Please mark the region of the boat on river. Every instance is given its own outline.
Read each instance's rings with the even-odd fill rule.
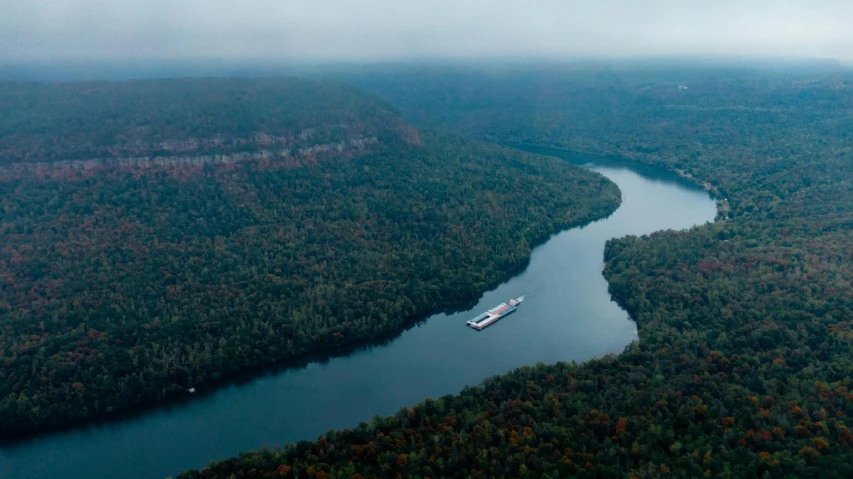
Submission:
[[[502,303],[474,318],[466,323],[468,326],[477,330],[481,330],[517,310],[518,306],[523,302],[524,296],[523,295],[506,303]]]

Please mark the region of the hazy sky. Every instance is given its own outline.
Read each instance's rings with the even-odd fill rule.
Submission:
[[[264,58],[336,60],[370,60],[421,57],[734,55],[813,56],[853,60],[853,0],[491,0],[12,0],[0,0],[0,59],[9,60],[62,58]]]

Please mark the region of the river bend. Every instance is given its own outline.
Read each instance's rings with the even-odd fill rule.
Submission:
[[[586,164],[615,182],[622,192],[623,203],[610,217],[557,234],[533,250],[528,268],[485,295],[469,310],[452,314],[437,314],[388,343],[352,349],[340,357],[306,357],[268,374],[225,386],[187,401],[147,411],[130,418],[38,436],[19,443],[0,445],[0,477],[5,479],[76,478],[160,478],[267,445],[314,438],[327,430],[353,427],[377,414],[388,415],[428,398],[454,393],[485,378],[538,362],[581,361],[620,351],[637,337],[634,322],[610,298],[603,275],[603,244],[610,238],[651,233],[663,229],[681,229],[714,220],[716,203],[704,192],[668,176],[634,170],[624,165]],[[467,328],[464,322],[481,312],[518,295],[527,295],[519,310],[479,333]]]

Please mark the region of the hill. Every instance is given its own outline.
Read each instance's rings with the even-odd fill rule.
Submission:
[[[280,152],[373,137],[405,128],[394,107],[352,87],[333,82],[273,78],[269,79],[186,79],[68,83],[59,84],[0,82],[0,164],[171,156],[229,154],[265,149]]]
[[[353,81],[398,103],[405,115],[418,123],[451,129],[486,140],[616,155],[642,164],[667,168],[706,187],[719,199],[720,214],[717,223],[685,231],[615,239],[607,244],[605,274],[614,297],[637,320],[640,340],[620,355],[577,365],[544,365],[518,370],[453,396],[431,400],[348,431],[331,432],[315,441],[247,454],[188,473],[185,477],[349,477],[742,477],[850,477],[853,473],[853,399],[851,377],[853,350],[853,209],[853,87],[849,73],[796,74],[732,69],[616,69],[551,65],[500,69],[433,68],[364,72]]]
[[[112,413],[161,400],[242,372],[307,352],[396,334],[426,314],[478,296],[527,262],[531,244],[560,229],[609,214],[619,205],[619,190],[602,176],[559,161],[416,130],[406,125],[389,104],[342,84],[291,79],[245,80],[202,79],[72,84],[3,84],[1,103],[0,233],[0,433],[6,437]]]

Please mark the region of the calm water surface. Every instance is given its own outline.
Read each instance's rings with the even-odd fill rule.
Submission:
[[[580,361],[620,351],[637,337],[634,323],[610,298],[602,273],[604,244],[609,238],[649,233],[664,229],[681,229],[713,220],[716,206],[706,193],[666,177],[638,173],[625,166],[587,165],[614,181],[622,191],[623,205],[609,217],[586,226],[562,232],[534,250],[528,267],[510,281],[485,294],[471,310],[454,314],[437,314],[387,344],[359,348],[344,356],[304,360],[290,368],[218,389],[189,401],[154,410],[127,419],[41,436],[24,442],[0,446],[0,478],[162,478],[261,446],[314,438],[327,430],[353,427],[377,414],[388,415],[428,398],[455,393],[490,376],[539,362]],[[524,293],[526,300],[518,311],[479,333],[467,328],[464,322],[486,309]]]

